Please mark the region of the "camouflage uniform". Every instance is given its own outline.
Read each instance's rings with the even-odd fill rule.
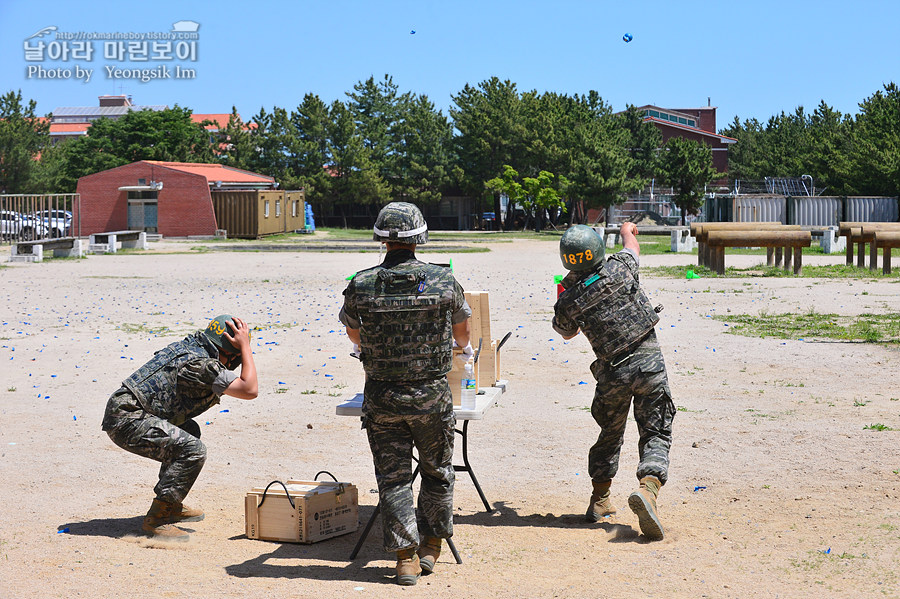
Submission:
[[[636,477],[655,476],[662,483],[666,483],[675,409],[669,389],[664,361],[653,327],[658,320],[638,284],[638,264],[636,255],[627,249],[610,257],[602,267],[591,271],[570,273],[562,283],[566,289],[559,297],[555,306],[554,329],[566,336],[574,335],[580,328],[590,342],[597,358],[591,365],[591,372],[597,382],[591,412],[601,431],[597,441],[589,451],[589,472],[593,481],[611,480],[616,474],[629,408],[633,397],[635,418],[639,433],[639,463]],[[587,297],[592,285],[598,285],[590,292],[604,301],[607,312],[606,322],[601,318],[591,318],[591,310],[601,310]],[[611,349],[610,339],[617,341],[616,349]],[[629,296],[634,298],[628,307]],[[600,280],[591,280],[598,275]]]
[[[452,536],[453,491],[455,475],[452,463],[455,423],[451,394],[446,376],[451,366],[452,325],[467,320],[471,313],[461,287],[445,267],[419,262],[410,250],[396,249],[388,252],[382,265],[356,274],[344,291],[345,299],[339,317],[344,326],[360,330],[362,359],[366,374],[362,422],[368,436],[380,498],[385,550],[393,552],[419,545],[420,536],[447,538]],[[418,450],[418,468],[423,480],[415,510],[413,500],[412,447]]]
[[[131,375],[108,401],[102,426],[114,443],[130,452],[161,462],[159,481],[154,490],[158,499],[170,503],[181,503],[201,471],[206,458],[206,448],[200,440],[200,426],[192,419],[218,403],[223,392],[238,376],[218,362],[218,349],[203,334],[198,332],[157,352],[151,360]]]

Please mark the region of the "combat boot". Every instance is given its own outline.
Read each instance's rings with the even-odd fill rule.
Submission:
[[[422,572],[419,561],[415,548],[409,548],[395,552],[397,555],[397,562],[396,566],[397,576],[397,584],[404,586],[411,586],[415,585]]]
[[[436,562],[440,554],[442,546],[442,539],[435,537],[425,536],[417,552],[422,570],[427,574],[432,573]]]
[[[604,481],[592,481],[593,491],[590,499],[590,503],[586,513],[586,518],[588,522],[596,522],[605,517],[615,515],[616,509],[610,500],[610,493],[611,479]]]
[[[163,501],[158,499],[154,499],[150,509],[144,519],[142,525],[142,530],[157,540],[185,542],[189,540],[189,534],[171,524],[171,520],[176,504]]]
[[[193,522],[202,521],[205,517],[205,513],[199,509],[189,507],[181,503],[176,503],[173,508],[172,513],[168,521],[169,523],[182,522]]]
[[[646,476],[640,480],[639,489],[630,495],[628,501],[629,506],[638,518],[641,531],[647,539],[653,541],[664,539],[663,528],[657,514],[657,505],[656,501],[662,483],[655,476]]]

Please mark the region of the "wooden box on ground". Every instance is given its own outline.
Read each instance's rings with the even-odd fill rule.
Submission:
[[[303,481],[289,480],[283,485],[277,481],[268,487],[253,488],[245,497],[246,534],[247,538],[296,543],[312,543],[356,531],[358,527],[358,489],[352,484],[327,481]]]

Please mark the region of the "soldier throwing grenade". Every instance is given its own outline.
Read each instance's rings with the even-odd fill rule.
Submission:
[[[203,467],[206,457],[206,449],[200,438],[200,426],[192,419],[218,403],[222,394],[242,399],[254,399],[258,392],[257,374],[250,346],[250,331],[245,321],[223,314],[211,321],[205,330],[197,332],[156,352],[153,358],[124,381],[122,387],[111,396],[107,404],[102,426],[114,443],[127,451],[161,462],[159,481],[155,488],[156,497],[143,521],[142,530],[158,540],[188,541],[188,533],[174,526],[176,522],[203,520],[204,514],[201,510],[189,508],[182,503]],[[231,371],[241,365],[240,377]]]
[[[593,489],[586,515],[588,521],[593,522],[617,512],[610,499],[610,485],[616,473],[629,409],[633,399],[635,418],[639,433],[639,464],[637,470],[640,488],[629,496],[628,504],[638,518],[641,531],[648,540],[661,540],[665,534],[657,513],[656,501],[661,486],[666,483],[675,409],[669,389],[664,361],[654,329],[659,319],[639,285],[637,227],[626,221],[620,231],[624,249],[604,261],[604,241],[592,228],[577,224],[566,231],[560,240],[560,254],[564,265],[570,272],[562,282],[565,289],[557,299],[552,327],[566,339],[573,338],[580,331],[587,337],[597,358],[589,368],[597,382],[591,412],[601,431],[597,441],[589,451],[589,468]]]

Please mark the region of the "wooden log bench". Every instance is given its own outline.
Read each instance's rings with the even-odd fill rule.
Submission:
[[[145,231],[124,230],[126,231],[119,231],[90,234],[89,251],[96,253],[116,253],[119,243],[123,249],[127,248],[148,250],[147,235]]]
[[[43,262],[44,251],[52,251],[54,257],[83,257],[82,240],[76,237],[60,237],[51,239],[40,239],[28,241],[20,241],[13,244],[10,258],[10,262]]]
[[[846,265],[853,265],[853,244],[856,243],[857,257],[857,268],[865,268],[865,245],[869,243],[870,255],[869,269],[874,271],[877,267],[877,246],[873,243],[876,232],[900,231],[900,223],[890,222],[854,222],[846,221],[839,224],[839,235],[846,238]]]
[[[802,247],[810,247],[812,235],[810,231],[776,229],[751,231],[741,230],[715,230],[707,232],[707,241],[711,255],[709,268],[721,275],[725,272],[724,253],[725,247],[767,247],[767,262],[769,266],[781,266],[782,248],[784,252],[784,270],[789,271],[793,260],[793,271],[796,276],[802,273]]]
[[[762,222],[735,222],[691,223],[691,235],[696,239],[698,247],[698,265],[707,267],[712,269],[712,252],[709,247],[707,240],[708,236],[711,231],[727,231],[731,230],[738,231],[751,231],[777,229],[786,226],[778,221],[766,221]]]
[[[891,273],[891,250],[895,248],[900,248],[900,230],[892,231],[887,231],[883,230],[874,232],[874,238],[871,245],[875,250],[874,257],[870,257],[870,269],[877,259],[877,249],[882,249],[883,253],[883,274],[887,275]]]

